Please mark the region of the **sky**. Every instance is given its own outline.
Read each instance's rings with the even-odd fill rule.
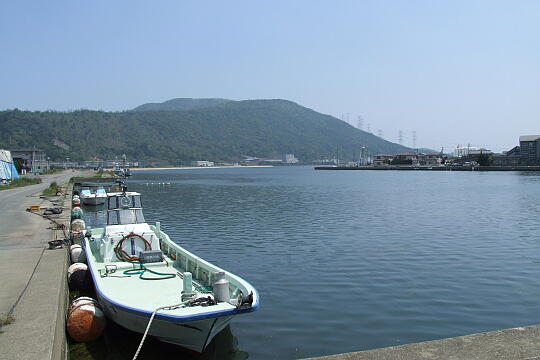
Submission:
[[[482,146],[497,151],[507,150],[518,144],[518,136],[526,134],[540,134],[540,1],[410,0],[333,0],[211,1],[197,0],[153,1],[119,0],[67,1],[18,0],[0,2],[0,109],[48,110],[99,109],[109,111],[126,110],[147,102],[159,102],[178,97],[202,98],[215,97],[235,100],[273,98],[287,99],[320,112],[342,118],[355,125],[361,115],[364,127],[392,142],[398,142],[398,132],[403,131],[403,145],[413,146],[412,132],[416,131],[416,146],[451,152],[457,144]]]

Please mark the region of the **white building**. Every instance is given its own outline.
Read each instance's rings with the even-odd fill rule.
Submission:
[[[204,161],[194,161],[190,164],[193,166],[200,167],[210,167],[214,166],[214,162],[210,161],[206,161],[202,160]]]
[[[300,161],[296,158],[295,158],[294,154],[285,154],[284,158],[283,163],[288,164],[295,164],[299,162]]]

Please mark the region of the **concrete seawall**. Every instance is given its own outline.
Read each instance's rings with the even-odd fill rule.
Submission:
[[[65,311],[67,303],[66,269],[68,265],[67,249],[48,250],[48,241],[65,238],[63,232],[48,220],[26,211],[30,205],[40,205],[44,207],[52,207],[52,203],[46,199],[40,198],[40,193],[54,181],[60,184],[66,183],[75,173],[68,172],[58,175],[42,176],[43,183],[26,187],[7,190],[0,192],[0,263],[0,283],[2,287],[0,295],[0,315],[4,318],[8,316],[13,317],[13,323],[0,327],[0,359],[66,359]],[[70,202],[71,196],[69,192],[66,197],[53,199],[59,201],[64,201],[64,213],[56,216],[55,221],[69,225],[70,217]]]
[[[478,166],[474,167],[454,166],[421,166],[399,165],[390,165],[386,166],[318,166],[313,168],[316,170],[361,170],[384,171],[398,170],[399,171],[473,171],[540,171],[540,166]]]
[[[427,360],[444,360],[515,360],[519,359],[528,360],[540,360],[540,325],[536,325],[502,330],[444,339],[385,348],[312,358],[311,360]]]

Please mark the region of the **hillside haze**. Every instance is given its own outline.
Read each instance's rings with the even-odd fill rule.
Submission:
[[[125,153],[129,158],[174,165],[185,164],[192,160],[237,161],[246,156],[275,159],[281,159],[285,153],[292,153],[303,162],[335,157],[337,152],[341,160],[351,160],[358,157],[361,146],[366,146],[371,154],[380,153],[393,154],[412,150],[355,128],[347,123],[328,115],[322,114],[287,100],[258,100],[232,101],[221,99],[175,99],[160,104],[144,105],[134,111],[120,112],[109,112],[85,110],[70,112],[35,112],[12,110],[0,112],[0,148],[22,148],[35,146],[44,150],[53,160],[62,160],[68,157],[75,160],[98,158],[113,158]],[[60,142],[69,146],[68,150],[55,146]],[[173,104],[187,110],[170,109]]]

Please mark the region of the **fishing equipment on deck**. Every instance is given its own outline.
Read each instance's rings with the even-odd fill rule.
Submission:
[[[225,279],[225,272],[220,271],[216,273],[217,277],[217,281],[213,285],[213,292],[214,298],[216,302],[230,302],[229,281]]]

